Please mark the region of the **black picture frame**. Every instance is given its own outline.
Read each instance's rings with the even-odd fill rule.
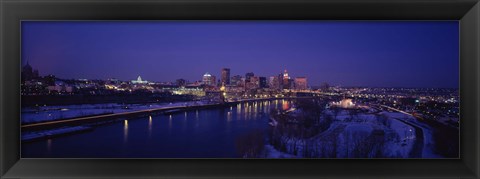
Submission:
[[[480,174],[480,140],[479,136],[480,96],[480,4],[478,0],[341,0],[334,1],[322,0],[195,0],[81,0],[0,0],[1,19],[0,78],[0,178],[97,178],[194,177],[210,178],[214,177],[239,178],[363,178],[478,178]],[[285,159],[108,159],[20,159],[19,121],[20,111],[20,21],[25,20],[164,20],[162,19],[179,20],[354,20],[460,20],[460,98],[461,140],[460,159]]]

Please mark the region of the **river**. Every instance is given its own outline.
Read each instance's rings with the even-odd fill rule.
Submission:
[[[288,100],[272,100],[268,101],[245,102],[230,107],[215,109],[206,109],[180,112],[169,115],[164,114],[120,121],[106,125],[98,126],[92,131],[30,142],[22,143],[22,158],[235,158],[240,157],[234,144],[237,138],[257,129],[264,130],[268,129],[269,111],[274,108],[281,109],[288,109],[292,102]]]

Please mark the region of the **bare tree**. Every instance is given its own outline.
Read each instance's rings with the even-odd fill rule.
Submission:
[[[377,114],[376,117],[377,122],[389,128],[391,127],[391,122],[385,114]]]
[[[355,109],[351,109],[347,112],[349,112],[349,116],[350,116],[352,120],[356,121],[360,120],[358,119],[359,113],[359,111]],[[365,122],[365,120],[362,121]]]
[[[372,147],[373,147],[371,141],[370,141],[367,139],[369,134],[370,133],[362,131],[358,131],[354,133],[353,133],[351,142],[352,148],[352,157],[357,158],[364,158],[368,157],[368,153],[370,152]]]
[[[264,144],[265,146],[264,139],[264,135],[262,131],[260,130],[255,130],[251,132],[238,138],[237,138],[235,143],[236,145],[237,151],[241,157],[246,158],[257,158],[261,156],[264,151]]]

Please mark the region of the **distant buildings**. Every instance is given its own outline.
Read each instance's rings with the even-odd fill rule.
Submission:
[[[283,89],[283,73],[279,73],[277,76],[278,84],[278,86],[279,84],[278,89]]]
[[[216,80],[215,76],[212,75],[207,72],[207,73],[204,74],[202,80],[203,84],[209,86],[216,86]]]
[[[229,68],[221,68],[221,79],[218,79],[213,75],[207,72],[203,75],[201,79],[190,83],[185,79],[178,79],[173,82],[153,82],[144,80],[139,75],[136,80],[131,80],[123,81],[113,78],[102,80],[76,79],[60,79],[52,75],[43,76],[43,77],[38,76],[38,71],[34,70],[28,63],[22,69],[22,94],[35,95],[60,95],[91,94],[96,95],[120,93],[150,92],[155,93],[169,93],[179,95],[192,95],[198,97],[208,97],[207,92],[225,92],[224,96],[232,99],[236,98],[253,97],[283,96],[284,91],[281,89],[288,89],[290,93],[292,89],[300,90],[304,90],[308,89],[307,81],[306,77],[298,77],[293,79],[285,69],[284,72],[269,77],[257,76],[252,72],[246,73],[245,76],[237,75],[231,76]]]
[[[259,88],[266,88],[267,86],[267,81],[266,77],[259,77]]]
[[[285,83],[287,83],[290,78],[288,73],[286,69],[285,68],[283,75],[284,84]]]
[[[55,85],[55,82],[57,78],[53,75],[48,75],[44,77],[44,80],[45,84],[50,86]]]
[[[107,79],[106,82],[107,85],[118,85],[122,82],[120,80],[113,78],[109,78],[111,79]]]
[[[250,80],[253,76],[254,78],[254,73],[252,72],[248,72],[250,73],[246,73],[245,76],[245,81],[246,83],[250,82]]]
[[[228,68],[223,68],[221,71],[221,85],[230,85],[230,69]]]
[[[306,90],[308,88],[307,83],[307,78],[305,77],[296,77],[294,81],[295,83],[295,89],[298,90]]]
[[[57,81],[56,80],[55,85],[49,86],[47,88],[50,93],[55,92],[59,93],[63,92],[68,93],[72,93],[73,91],[73,87],[68,85],[61,81]]]
[[[233,76],[231,78],[230,85],[237,86],[243,86],[242,76],[238,75]]]
[[[284,70],[283,77],[283,81],[282,79],[283,85],[283,89],[292,89],[292,80],[289,75],[287,71],[288,70]]]
[[[279,76],[273,76],[269,77],[268,81],[268,85],[270,89],[277,90],[281,89],[281,82],[282,80],[281,75]]]
[[[28,61],[27,60],[27,64],[22,68],[22,81],[26,81],[38,78],[39,77],[39,73],[38,70],[34,70],[30,65]]]
[[[331,105],[334,106],[344,108],[353,108],[357,106],[353,103],[352,99],[347,98],[345,99],[344,99],[338,102],[332,102]]]
[[[199,97],[202,97],[206,95],[205,91],[202,89],[198,87],[178,87],[180,88],[176,88],[172,89],[172,93],[178,95],[191,95]]]
[[[177,85],[183,87],[185,87],[187,83],[188,82],[184,79],[177,79],[176,82]]]
[[[246,82],[245,86],[246,90],[250,90],[259,88],[260,86],[260,81],[259,77],[255,76],[251,76],[253,77],[250,77],[249,82]]]
[[[447,124],[458,127],[459,109],[459,102],[458,89],[430,88],[380,88],[331,86],[327,83],[323,83],[316,89],[309,88],[307,77],[293,77],[286,71],[267,77],[256,76],[253,72],[246,73],[245,76],[239,75],[230,76],[230,68],[222,68],[220,81],[213,75],[206,73],[199,79],[190,83],[184,79],[178,79],[174,82],[152,82],[144,81],[140,76],[135,80],[121,80],[113,78],[103,80],[93,79],[60,79],[53,75],[39,76],[38,70],[36,70],[28,63],[22,67],[22,75],[21,92],[22,96],[38,96],[77,95],[81,98],[86,95],[100,96],[99,100],[105,96],[151,94],[156,98],[189,100],[232,101],[245,99],[320,96],[324,96],[334,101],[328,103],[331,107],[348,108],[356,108],[366,105],[377,105],[388,106],[405,111],[419,117],[442,121]],[[33,101],[31,105],[42,104]],[[343,100],[339,98],[343,95]]]
[[[131,80],[131,83],[134,84],[146,84],[149,82],[147,81],[143,81],[141,77],[142,76],[138,76],[137,80]]]

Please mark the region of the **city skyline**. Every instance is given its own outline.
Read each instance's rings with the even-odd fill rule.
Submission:
[[[94,78],[96,79],[79,78],[75,79],[64,78],[57,76],[53,74],[49,74],[60,80],[99,80],[104,81],[113,79],[125,82],[134,83],[138,83],[138,80],[143,78],[139,74],[136,78],[126,79],[111,78],[103,79]],[[204,84],[205,79],[203,79],[207,74],[212,76],[215,81],[216,86],[222,86],[223,82],[222,83],[221,76],[217,77],[216,75],[211,75],[210,72],[205,72],[200,79],[190,81],[190,80],[183,81],[187,84]],[[439,88],[439,89],[443,88],[447,88],[458,89],[458,87],[413,87],[391,86],[367,86],[363,85],[354,86],[350,86],[338,84],[333,84],[334,86],[345,87],[359,87],[382,88]],[[253,74],[256,75],[251,77],[266,78],[268,84],[268,78],[279,77],[276,75],[270,76],[258,76],[253,72],[249,72],[244,75],[239,74],[231,76],[229,79],[231,80],[237,76],[240,76],[245,79],[247,74]],[[152,81],[143,79],[143,83],[151,82],[154,83],[169,83],[178,85],[178,80],[186,80],[183,78],[177,78],[176,80],[170,81]],[[320,87],[325,84],[332,85],[326,82],[312,85],[310,84],[306,85],[307,88],[312,87],[316,87],[316,88]],[[303,76],[289,76],[294,81],[300,79],[306,79],[309,77]],[[277,74],[282,76],[286,70],[284,72]],[[234,85],[232,84],[226,84],[229,85]],[[32,70],[37,70],[36,68]],[[49,75],[45,75],[45,77]],[[42,77],[42,75],[39,76]]]
[[[132,80],[139,76],[148,81],[163,82],[173,82],[177,79],[186,79],[191,82],[200,80],[207,71],[221,80],[221,68],[230,68],[229,76],[242,75],[252,71],[257,76],[268,77],[277,75],[287,68],[292,77],[307,77],[311,87],[327,82],[333,85],[383,87],[439,87],[458,88],[458,23],[450,21],[430,22],[274,22],[242,22],[238,23],[224,22],[163,21],[156,22],[22,22],[22,64],[30,63],[42,76],[52,74],[65,79],[77,78],[98,79],[115,78],[126,81]],[[326,37],[325,33],[329,35],[336,34],[336,38]],[[366,40],[375,41],[366,47]],[[143,34],[156,35],[150,38]],[[352,43],[341,43],[345,41]]]

